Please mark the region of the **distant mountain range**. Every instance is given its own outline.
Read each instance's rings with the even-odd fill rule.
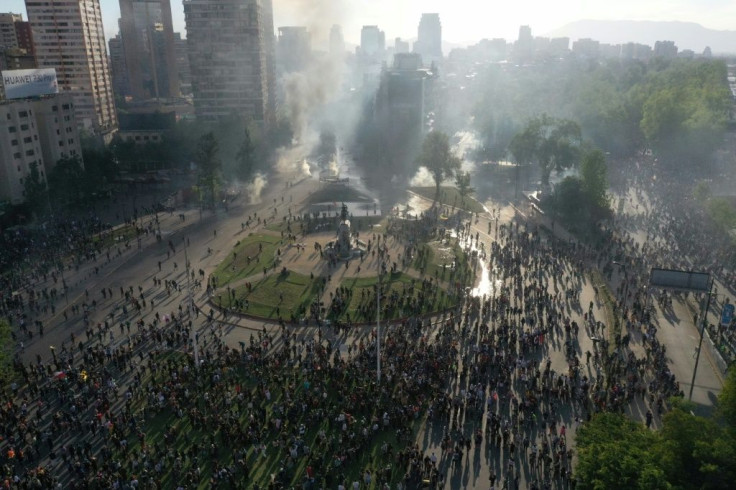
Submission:
[[[654,46],[654,42],[665,40],[674,41],[680,50],[689,49],[700,54],[708,45],[714,54],[736,54],[736,31],[719,31],[706,28],[696,23],[688,22],[629,21],[581,20],[566,25],[543,35],[547,37],[569,37],[572,41],[582,38],[589,38],[610,44],[621,44],[632,42]]]

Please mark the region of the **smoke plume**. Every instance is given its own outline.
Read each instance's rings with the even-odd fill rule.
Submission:
[[[247,192],[250,204],[258,204],[261,200],[261,194],[263,190],[267,185],[267,181],[265,177],[262,173],[257,173],[251,182],[246,185],[246,192]]]

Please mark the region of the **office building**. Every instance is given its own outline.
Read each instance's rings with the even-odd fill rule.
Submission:
[[[187,43],[196,116],[201,121],[211,121],[235,115],[268,124],[273,121],[275,109],[274,92],[274,52],[273,15],[271,0],[184,0],[184,8],[187,31]]]
[[[341,26],[337,25],[333,25],[330,31],[329,46],[331,55],[340,57],[345,55],[345,44]]]
[[[534,42],[530,26],[525,25],[520,26],[518,39],[514,45],[513,55],[514,57],[514,61],[521,64],[530,62],[533,58],[533,54]]]
[[[440,19],[438,13],[423,13],[418,28],[418,35],[417,40],[414,45],[414,52],[420,54],[424,63],[429,64],[441,61],[442,57],[442,31]]]
[[[678,47],[676,46],[674,41],[656,41],[653,52],[654,57],[675,58],[678,54]]]
[[[288,73],[302,70],[309,64],[312,55],[311,46],[311,37],[309,32],[305,26],[287,26],[278,28],[277,59],[277,64],[282,72]]]
[[[400,175],[414,174],[414,156],[419,149],[425,130],[424,122],[426,113],[425,102],[426,85],[432,74],[424,68],[421,56],[417,53],[395,53],[393,65],[389,68],[384,68],[381,73],[380,82],[375,101],[375,117],[378,125],[381,129],[381,143],[385,150],[392,171]]]
[[[0,50],[19,47],[16,30],[15,26],[16,22],[22,22],[22,17],[20,14],[10,13],[0,13]]]
[[[170,0],[120,0],[120,29],[127,73],[127,78],[130,94],[134,100],[141,100],[179,97],[179,80],[177,72]]]
[[[38,68],[56,68],[60,92],[68,92],[73,95],[77,126],[102,137],[105,142],[109,142],[117,126],[115,107],[99,0],[26,0],[26,7],[32,30]]]
[[[108,41],[111,74],[114,94],[119,97],[126,97],[130,95],[130,89],[128,81],[128,71],[126,67],[126,62],[122,39],[119,33]]]
[[[175,32],[174,35],[174,44],[178,78],[179,80],[179,90],[182,95],[191,95],[191,74],[189,62],[187,43],[186,39],[181,39],[181,33]]]
[[[360,55],[365,62],[372,63],[378,63],[382,62],[385,56],[385,33],[378,28],[378,26],[373,25],[369,26],[363,26],[361,33]]]
[[[23,22],[21,14],[7,13],[0,13],[0,70],[9,70],[35,68],[36,66],[31,30],[29,22]]]
[[[78,156],[81,160],[81,147],[75,118],[73,99],[70,94],[60,94],[32,99],[7,100],[0,103],[0,201],[7,201],[14,205],[24,202],[24,183],[34,166],[38,169],[39,175],[42,181],[46,180],[47,175],[61,158]]]

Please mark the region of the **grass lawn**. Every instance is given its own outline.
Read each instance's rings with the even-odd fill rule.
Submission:
[[[378,281],[377,276],[368,278],[351,278],[343,280],[339,286],[352,289],[353,293],[346,308],[338,314],[331,313],[327,316],[334,320],[347,320],[348,313],[352,321],[370,321],[375,320],[375,309],[370,310],[366,316],[360,310],[361,305],[371,301],[371,307],[375,301],[373,294],[374,287]],[[401,304],[382,301],[382,309],[381,318],[386,320],[400,318],[414,314],[423,314],[448,308],[456,304],[456,300],[448,295],[442,286],[432,297],[423,303],[420,311],[413,313],[407,303]],[[400,298],[406,290],[406,298],[418,298],[421,291],[421,281],[401,272],[382,278],[383,286],[389,281],[390,287],[388,293],[384,293],[384,298],[390,298],[395,291]],[[413,280],[414,288],[410,294],[409,291]],[[366,297],[361,296],[365,290]]]
[[[480,202],[470,196],[466,196],[463,202],[459,192],[455,187],[441,187],[440,190],[439,202],[444,205],[453,206],[464,209],[471,212],[484,212],[485,210]],[[435,197],[436,189],[433,187],[411,187],[409,190],[426,198],[433,200]]]
[[[272,274],[253,284],[252,292],[248,293],[245,286],[237,287],[235,295],[236,299],[246,299],[249,304],[245,312],[252,315],[267,318],[278,318],[277,307],[282,318],[288,319],[292,313],[299,316],[301,311],[309,311],[309,306],[316,296],[320,287],[320,279],[316,277],[313,281],[309,276],[290,271],[285,274],[278,273]]]
[[[280,236],[264,234],[252,234],[238,242],[225,260],[219,264],[214,273],[218,287],[222,287],[236,280],[251,276],[262,271],[264,267],[269,268],[274,264],[276,250],[281,244]]]

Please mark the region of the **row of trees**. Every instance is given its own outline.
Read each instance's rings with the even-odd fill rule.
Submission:
[[[713,417],[703,417],[692,414],[690,405],[678,399],[674,401],[674,408],[663,416],[661,430],[653,431],[621,414],[601,413],[579,428],[576,439],[578,455],[577,473],[578,489],[600,489],[619,488],[655,490],[660,489],[731,489],[736,481],[736,369],[731,368],[729,372],[717,405],[717,411]]]
[[[24,182],[27,210],[33,215],[38,216],[63,208],[81,208],[96,200],[108,197],[114,189],[116,182],[126,184],[120,178],[123,174],[169,169],[188,170],[192,162],[198,165],[198,185],[202,193],[202,201],[213,208],[223,178],[242,182],[250,179],[261,163],[267,160],[273,145],[288,138],[282,135],[284,128],[264,135],[256,125],[247,124],[240,119],[233,117],[214,126],[200,125],[185,121],[179,122],[175,128],[165,133],[161,142],[140,145],[117,138],[107,147],[96,146],[91,139],[83,140],[83,151],[81,160],[78,156],[60,159],[43,180],[38,167],[34,166]]]
[[[526,121],[542,112],[577,122],[583,137],[605,152],[617,157],[628,157],[647,146],[671,165],[699,164],[712,154],[723,134],[731,105],[731,97],[727,82],[727,68],[723,60],[661,60],[649,62],[610,60],[599,62],[570,61],[517,69],[513,69],[492,65],[483,70],[466,92],[470,94],[467,104],[482,142],[478,157],[482,159],[500,160],[504,158],[515,136],[522,131]]]

